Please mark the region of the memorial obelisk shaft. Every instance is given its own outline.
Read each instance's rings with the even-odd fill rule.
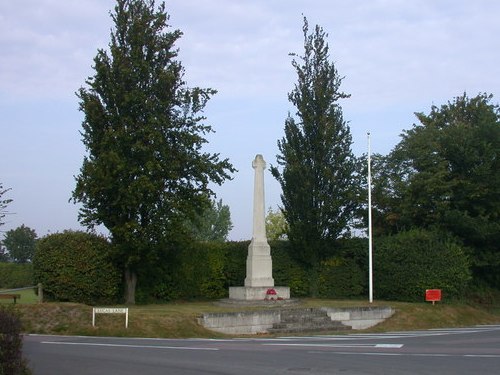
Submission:
[[[264,171],[266,164],[260,153],[251,164],[255,171],[254,184],[253,219],[253,233],[251,242],[249,248],[246,266],[246,272],[245,287],[270,287],[274,286],[274,281],[272,277],[272,259],[270,253],[270,247],[267,240],[265,225],[265,205],[264,182]]]
[[[262,155],[258,154],[252,163],[255,173],[254,181],[253,222],[253,230],[252,239],[248,249],[248,254],[246,262],[246,277],[244,282],[244,286],[233,286],[229,287],[229,301],[241,301],[263,301],[267,299],[269,294],[280,300],[286,300],[290,299],[290,288],[282,286],[274,287],[274,280],[272,276],[272,261],[270,247],[267,241],[265,222],[264,172],[266,165]]]

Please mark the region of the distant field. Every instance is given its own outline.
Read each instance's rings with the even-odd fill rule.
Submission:
[[[38,299],[38,297],[35,292],[35,291],[34,287],[33,289],[29,289],[16,291],[7,291],[3,289],[0,289],[0,294],[17,294],[21,295],[21,298],[17,300],[17,304],[32,304],[37,303]],[[11,299],[0,299],[0,305],[9,304],[13,304],[13,300]]]

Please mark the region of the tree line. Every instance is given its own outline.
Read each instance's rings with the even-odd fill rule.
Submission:
[[[235,170],[229,160],[203,151],[207,134],[213,131],[202,111],[216,90],[208,88],[188,88],[175,44],[182,35],[180,30],[172,30],[164,2],[157,7],[154,0],[117,0],[112,17],[114,24],[107,49],[99,49],[94,60],[94,73],[77,93],[84,116],[81,134],[87,152],[78,175],[72,197],[75,203],[80,203],[79,220],[89,229],[102,224],[108,229],[113,246],[107,255],[125,279],[125,302],[134,304],[138,277],[162,262],[171,261],[174,253],[201,238],[198,232],[213,233],[231,226],[229,214],[220,201],[215,203],[210,184],[220,184],[231,178]],[[385,241],[422,243],[421,252],[437,238],[442,238],[451,253],[465,256],[475,281],[500,289],[499,222],[500,205],[499,188],[500,111],[491,94],[483,93],[471,98],[465,92],[440,107],[434,105],[428,114],[416,113],[417,123],[403,133],[400,141],[388,155],[373,155],[373,196],[374,232],[383,250]],[[282,225],[278,235],[288,240],[287,252],[307,270],[309,295],[317,295],[321,288],[323,263],[341,253],[339,242],[349,237],[353,228],[366,228],[367,158],[354,156],[349,124],[343,117],[341,101],[350,97],[340,89],[343,79],[332,61],[326,32],[318,25],[311,30],[304,16],[303,27],[303,54],[291,54],[297,81],[287,98],[296,110],[285,118],[283,137],[277,141],[279,153],[270,171],[282,187],[281,204],[277,216],[267,218]],[[225,220],[217,224],[205,214],[209,208],[224,213]],[[390,267],[403,267],[404,258]]]

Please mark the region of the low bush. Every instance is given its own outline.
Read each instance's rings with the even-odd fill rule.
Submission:
[[[248,242],[197,242],[189,244],[185,244],[181,247],[164,252],[155,263],[142,269],[138,277],[137,302],[146,303],[176,300],[209,299],[227,298],[229,286],[243,285],[245,274],[245,264]]]
[[[443,298],[454,299],[463,297],[466,288],[471,276],[468,257],[460,244],[454,239],[448,235],[437,231],[415,229],[379,239],[374,243],[374,290],[377,298],[404,301],[424,301],[425,289],[442,289]]]
[[[309,280],[307,271],[297,262],[292,258],[290,250],[290,241],[277,241],[270,242],[271,248],[271,253],[273,264],[273,276],[276,286],[288,286],[290,289],[290,294],[292,298],[295,298],[308,296],[309,290]]]
[[[17,315],[11,310],[0,306],[0,375],[19,375],[32,374],[22,356],[22,347],[21,324]]]
[[[44,298],[51,300],[76,302],[90,304],[105,303],[115,303],[118,297],[121,283],[121,278],[119,273],[107,257],[112,246],[104,237],[89,233],[77,231],[64,231],[66,232],[47,235],[37,242],[33,264],[34,278],[36,283],[42,283],[44,290]]]
[[[18,288],[30,286],[34,285],[33,276],[33,269],[32,264],[28,263],[23,264],[13,263],[6,263],[2,262],[0,265],[0,288],[7,289],[14,288]]]
[[[153,264],[145,265],[138,275],[138,280],[136,300],[140,303],[147,303],[176,300],[209,299],[227,298],[229,286],[243,286],[246,276],[246,260],[250,241],[238,242],[202,242],[187,244],[163,253]],[[342,298],[359,296],[366,290],[367,270],[363,256],[367,254],[366,242],[355,239],[339,241],[337,251],[339,255],[323,262],[320,272],[320,296],[327,298]],[[310,290],[309,271],[290,256],[290,243],[286,241],[270,241],[273,266],[273,277],[276,286],[289,286],[291,297],[296,298],[309,296]]]
[[[361,269],[356,263],[354,259],[339,256],[330,258],[321,263],[320,270],[319,296],[323,298],[347,298],[360,296],[363,291],[364,275]]]

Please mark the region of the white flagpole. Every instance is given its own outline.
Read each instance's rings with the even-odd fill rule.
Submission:
[[[373,301],[373,267],[372,244],[372,217],[371,194],[371,149],[370,134],[368,131],[367,135],[368,141],[368,230],[369,252],[369,302],[372,303]]]

